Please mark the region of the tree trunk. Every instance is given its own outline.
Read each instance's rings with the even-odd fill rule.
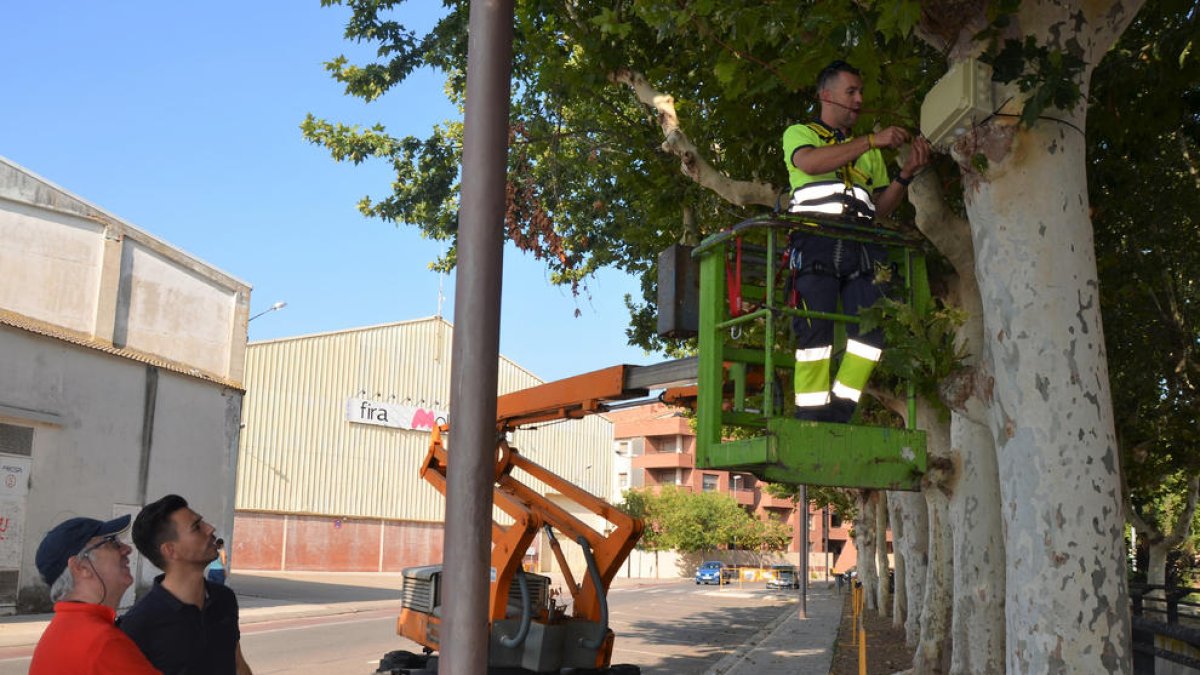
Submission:
[[[1029,95],[1008,87],[993,87],[999,113],[954,141],[953,154],[960,164],[985,322],[983,350],[988,356],[985,404],[997,455],[1005,545],[1006,672],[1014,673],[1123,673],[1131,670],[1131,634],[1122,540],[1121,495],[1086,187],[1085,142],[1086,100],[1091,71],[1136,15],[1143,0],[1024,0],[1003,34],[1075,56],[1085,65],[1077,80],[1083,96],[1072,110],[1049,110],[1028,129],[1016,129],[1017,116]],[[917,32],[954,60],[981,53],[993,38],[978,29],[989,21],[991,5],[932,0],[922,4],[922,22]],[[930,534],[939,528],[931,499]]]
[[[896,576],[897,588],[904,588],[906,615],[904,619],[906,642],[910,647],[916,647],[920,639],[921,615],[924,602],[929,550],[928,507],[924,494],[912,492],[890,494],[889,503],[898,503],[898,514],[893,520],[893,547],[897,554],[897,565]],[[904,562],[902,574],[899,563],[902,556]],[[903,536],[897,536],[897,530],[902,530]]]
[[[952,626],[953,648],[950,672],[956,674],[987,675],[1003,672],[1005,660],[1005,620],[1004,609],[1005,587],[1004,548],[996,458],[989,429],[956,412],[951,419],[951,439],[960,468],[957,485],[949,504],[954,546],[954,600]]]
[[[968,180],[967,199],[985,315],[985,333],[995,379],[992,430],[996,445],[1006,534],[1006,586],[1007,672],[1116,673],[1131,670],[1130,625],[1122,539],[1123,525],[1117,454],[1102,330],[1091,227],[1088,219],[1083,134],[1065,125],[1043,120],[1030,129],[983,127],[976,139],[987,160],[986,178]],[[1068,120],[1081,129],[1085,123],[1082,104]]]
[[[877,577],[874,558],[875,554],[876,540],[874,532],[876,519],[874,511],[876,502],[871,493],[865,492],[859,497],[859,511],[855,527],[855,537],[858,554],[857,562],[858,580],[862,585],[862,591],[865,597],[865,606],[869,609],[877,609],[876,603],[877,599],[876,592]]]
[[[875,534],[876,570],[878,581],[876,589],[877,598],[876,605],[881,616],[888,616],[891,608],[889,574],[888,548],[887,543],[888,517],[888,505],[885,491],[877,491],[874,495],[875,503]]]
[[[904,578],[906,566],[903,553],[893,545],[893,568],[894,572],[892,594],[892,622],[893,628],[900,629],[904,627],[907,615],[907,590]]]
[[[1147,584],[1151,586],[1165,586],[1167,558],[1170,551],[1174,546],[1166,540],[1160,539],[1148,545]],[[1147,591],[1146,595],[1143,601],[1143,609],[1149,612],[1149,618],[1165,620],[1167,607],[1165,602],[1166,592],[1161,589],[1152,589]]]
[[[950,431],[947,423],[938,419],[939,414],[929,403],[921,402],[918,406],[918,426],[927,430],[928,470],[924,479],[923,493],[927,503],[928,531],[928,562],[924,601],[920,621],[920,638],[914,657],[914,673],[918,675],[941,675],[948,672],[952,645],[950,635],[953,565],[953,539],[948,515],[950,487],[953,465],[949,458]]]
[[[902,628],[905,624],[906,617],[908,612],[906,574],[907,562],[906,558],[907,550],[905,543],[908,539],[903,511],[905,505],[901,498],[902,492],[889,492],[886,497],[889,510],[889,520],[893,541],[892,548],[894,575],[894,583],[892,587],[892,615],[894,628]]]

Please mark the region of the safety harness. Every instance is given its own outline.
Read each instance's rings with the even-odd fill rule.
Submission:
[[[789,213],[810,213],[854,219],[873,220],[876,208],[869,192],[858,184],[869,184],[869,177],[851,162],[836,170],[837,181],[814,181],[793,190]],[[812,122],[805,125],[817,135],[826,145],[844,143],[848,141],[839,131],[834,130],[819,122]]]

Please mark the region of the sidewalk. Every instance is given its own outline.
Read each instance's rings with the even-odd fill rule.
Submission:
[[[287,573],[237,572],[230,577],[229,584],[237,592],[242,626],[276,620],[338,615],[396,608],[399,604],[401,575],[375,573],[291,572]],[[827,675],[832,661],[832,652],[841,615],[842,597],[822,584],[808,589],[808,620],[798,619],[798,604],[789,604],[778,616],[741,646],[720,660],[705,675]],[[32,650],[52,615],[43,614],[0,618],[0,647],[15,651]],[[678,582],[674,580],[616,578],[612,585],[614,589],[648,587]]]
[[[798,603],[790,605],[775,619],[733,653],[725,657],[709,670],[705,675],[828,675],[831,667],[834,647],[841,618],[844,597],[822,583],[808,589],[808,619],[799,620]]]
[[[401,573],[277,572],[238,571],[227,581],[238,597],[240,622],[242,626],[277,620],[359,613],[399,607],[402,578]],[[53,615],[49,613],[0,617],[0,648],[34,647]],[[662,584],[663,579],[616,578],[612,588],[634,588]]]

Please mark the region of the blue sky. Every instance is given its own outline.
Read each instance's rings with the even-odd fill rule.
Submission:
[[[345,7],[320,8],[319,0],[182,3],[117,0],[101,2],[74,1],[0,4],[0,102],[0,155],[156,236],[253,285],[252,314],[283,300],[289,304],[250,323],[251,341],[427,317],[437,312],[439,276],[426,268],[445,245],[421,238],[415,228],[366,219],[354,208],[360,197],[386,195],[393,177],[383,164],[338,164],[302,138],[298,127],[307,112],[334,121],[367,125],[382,122],[391,134],[426,136],[433,125],[458,113],[444,98],[440,77],[419,72],[398,90],[370,105],[346,96],[322,65],[340,53],[361,64],[370,58],[372,49],[344,41]],[[551,287],[542,264],[512,249],[506,250],[500,351],[543,379],[555,379],[620,363],[650,364],[662,359],[626,345],[624,294],[638,292],[636,279],[610,271],[590,281],[590,298],[573,298],[568,290]],[[401,7],[402,22],[418,28],[432,26],[441,3],[415,0]],[[454,276],[445,279],[443,315],[453,321]]]

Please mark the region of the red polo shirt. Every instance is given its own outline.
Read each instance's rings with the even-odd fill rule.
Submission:
[[[115,611],[104,605],[74,602],[59,602],[54,605],[55,614],[36,646],[29,671],[30,675],[57,675],[69,673],[83,675],[160,675],[139,650],[132,640],[114,625]]]

